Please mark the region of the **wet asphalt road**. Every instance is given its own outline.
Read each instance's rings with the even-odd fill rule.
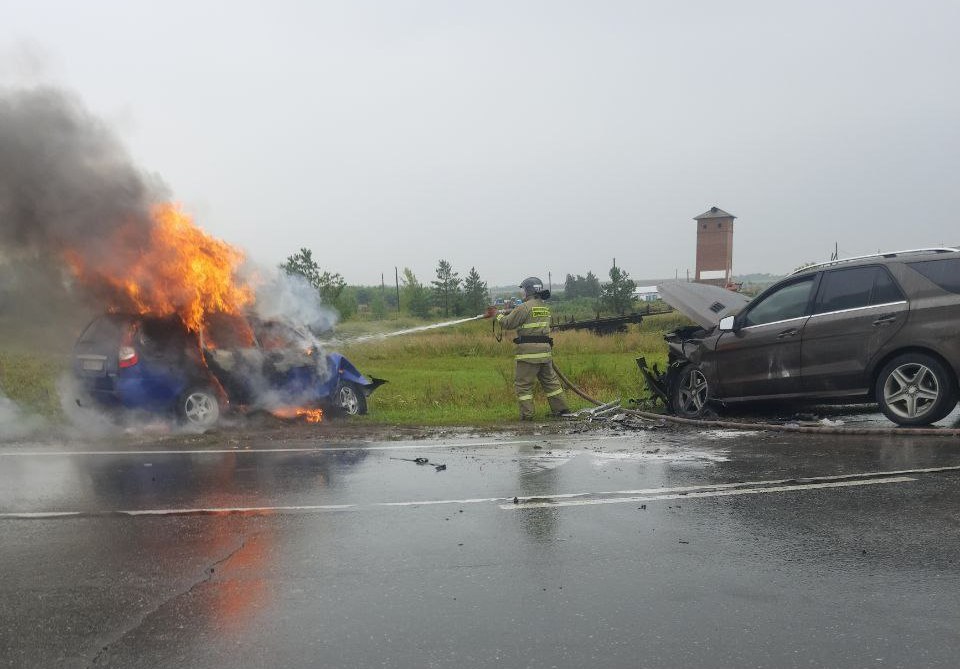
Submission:
[[[349,444],[305,440],[276,449],[170,445],[113,452],[122,447],[106,443],[0,444],[0,667],[74,667],[955,667],[960,646],[960,439],[831,437],[822,439],[778,434],[662,430],[609,437],[595,435]],[[406,460],[420,457],[447,465],[445,472]]]

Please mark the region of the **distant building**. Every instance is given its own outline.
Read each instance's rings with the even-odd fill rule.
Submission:
[[[693,219],[697,222],[697,240],[695,281],[725,287],[732,281],[733,223],[735,216],[715,206]]]
[[[635,300],[651,302],[659,299],[659,293],[656,286],[638,286],[633,291],[632,295]]]

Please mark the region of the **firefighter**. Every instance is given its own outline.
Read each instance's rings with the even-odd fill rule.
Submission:
[[[538,378],[548,400],[552,412],[556,417],[569,414],[560,381],[553,367],[552,354],[553,341],[550,336],[551,314],[544,301],[550,298],[550,290],[544,290],[541,279],[529,276],[520,285],[524,293],[524,302],[508,313],[497,314],[497,320],[504,330],[517,330],[518,336],[512,340],[516,344],[515,353],[516,362],[515,387],[518,399],[521,420],[532,420],[534,411],[533,398],[534,381]]]

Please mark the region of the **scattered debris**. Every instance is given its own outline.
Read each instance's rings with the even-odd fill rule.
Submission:
[[[616,400],[595,407],[583,409],[565,416],[570,419],[593,418],[609,414],[621,408],[621,404],[620,400]]]
[[[444,471],[448,468],[446,464],[431,463],[427,458],[422,457],[418,457],[413,459],[405,458],[389,458],[393,460],[412,462],[419,466],[430,465],[434,467],[436,472]]]

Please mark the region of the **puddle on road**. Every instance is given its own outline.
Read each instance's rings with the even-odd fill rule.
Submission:
[[[596,464],[601,464],[613,460],[644,460],[690,462],[694,461],[713,462],[724,462],[729,460],[727,450],[679,449],[667,447],[635,452],[601,452],[592,454],[596,460]]]
[[[729,461],[729,452],[725,449],[709,449],[661,444],[656,446],[648,444],[632,449],[602,450],[593,450],[555,449],[541,454],[525,455],[520,458],[527,471],[544,471],[558,468],[577,459],[586,459],[593,467],[602,468],[612,464],[644,461],[662,463],[668,462],[689,463],[711,463]]]

